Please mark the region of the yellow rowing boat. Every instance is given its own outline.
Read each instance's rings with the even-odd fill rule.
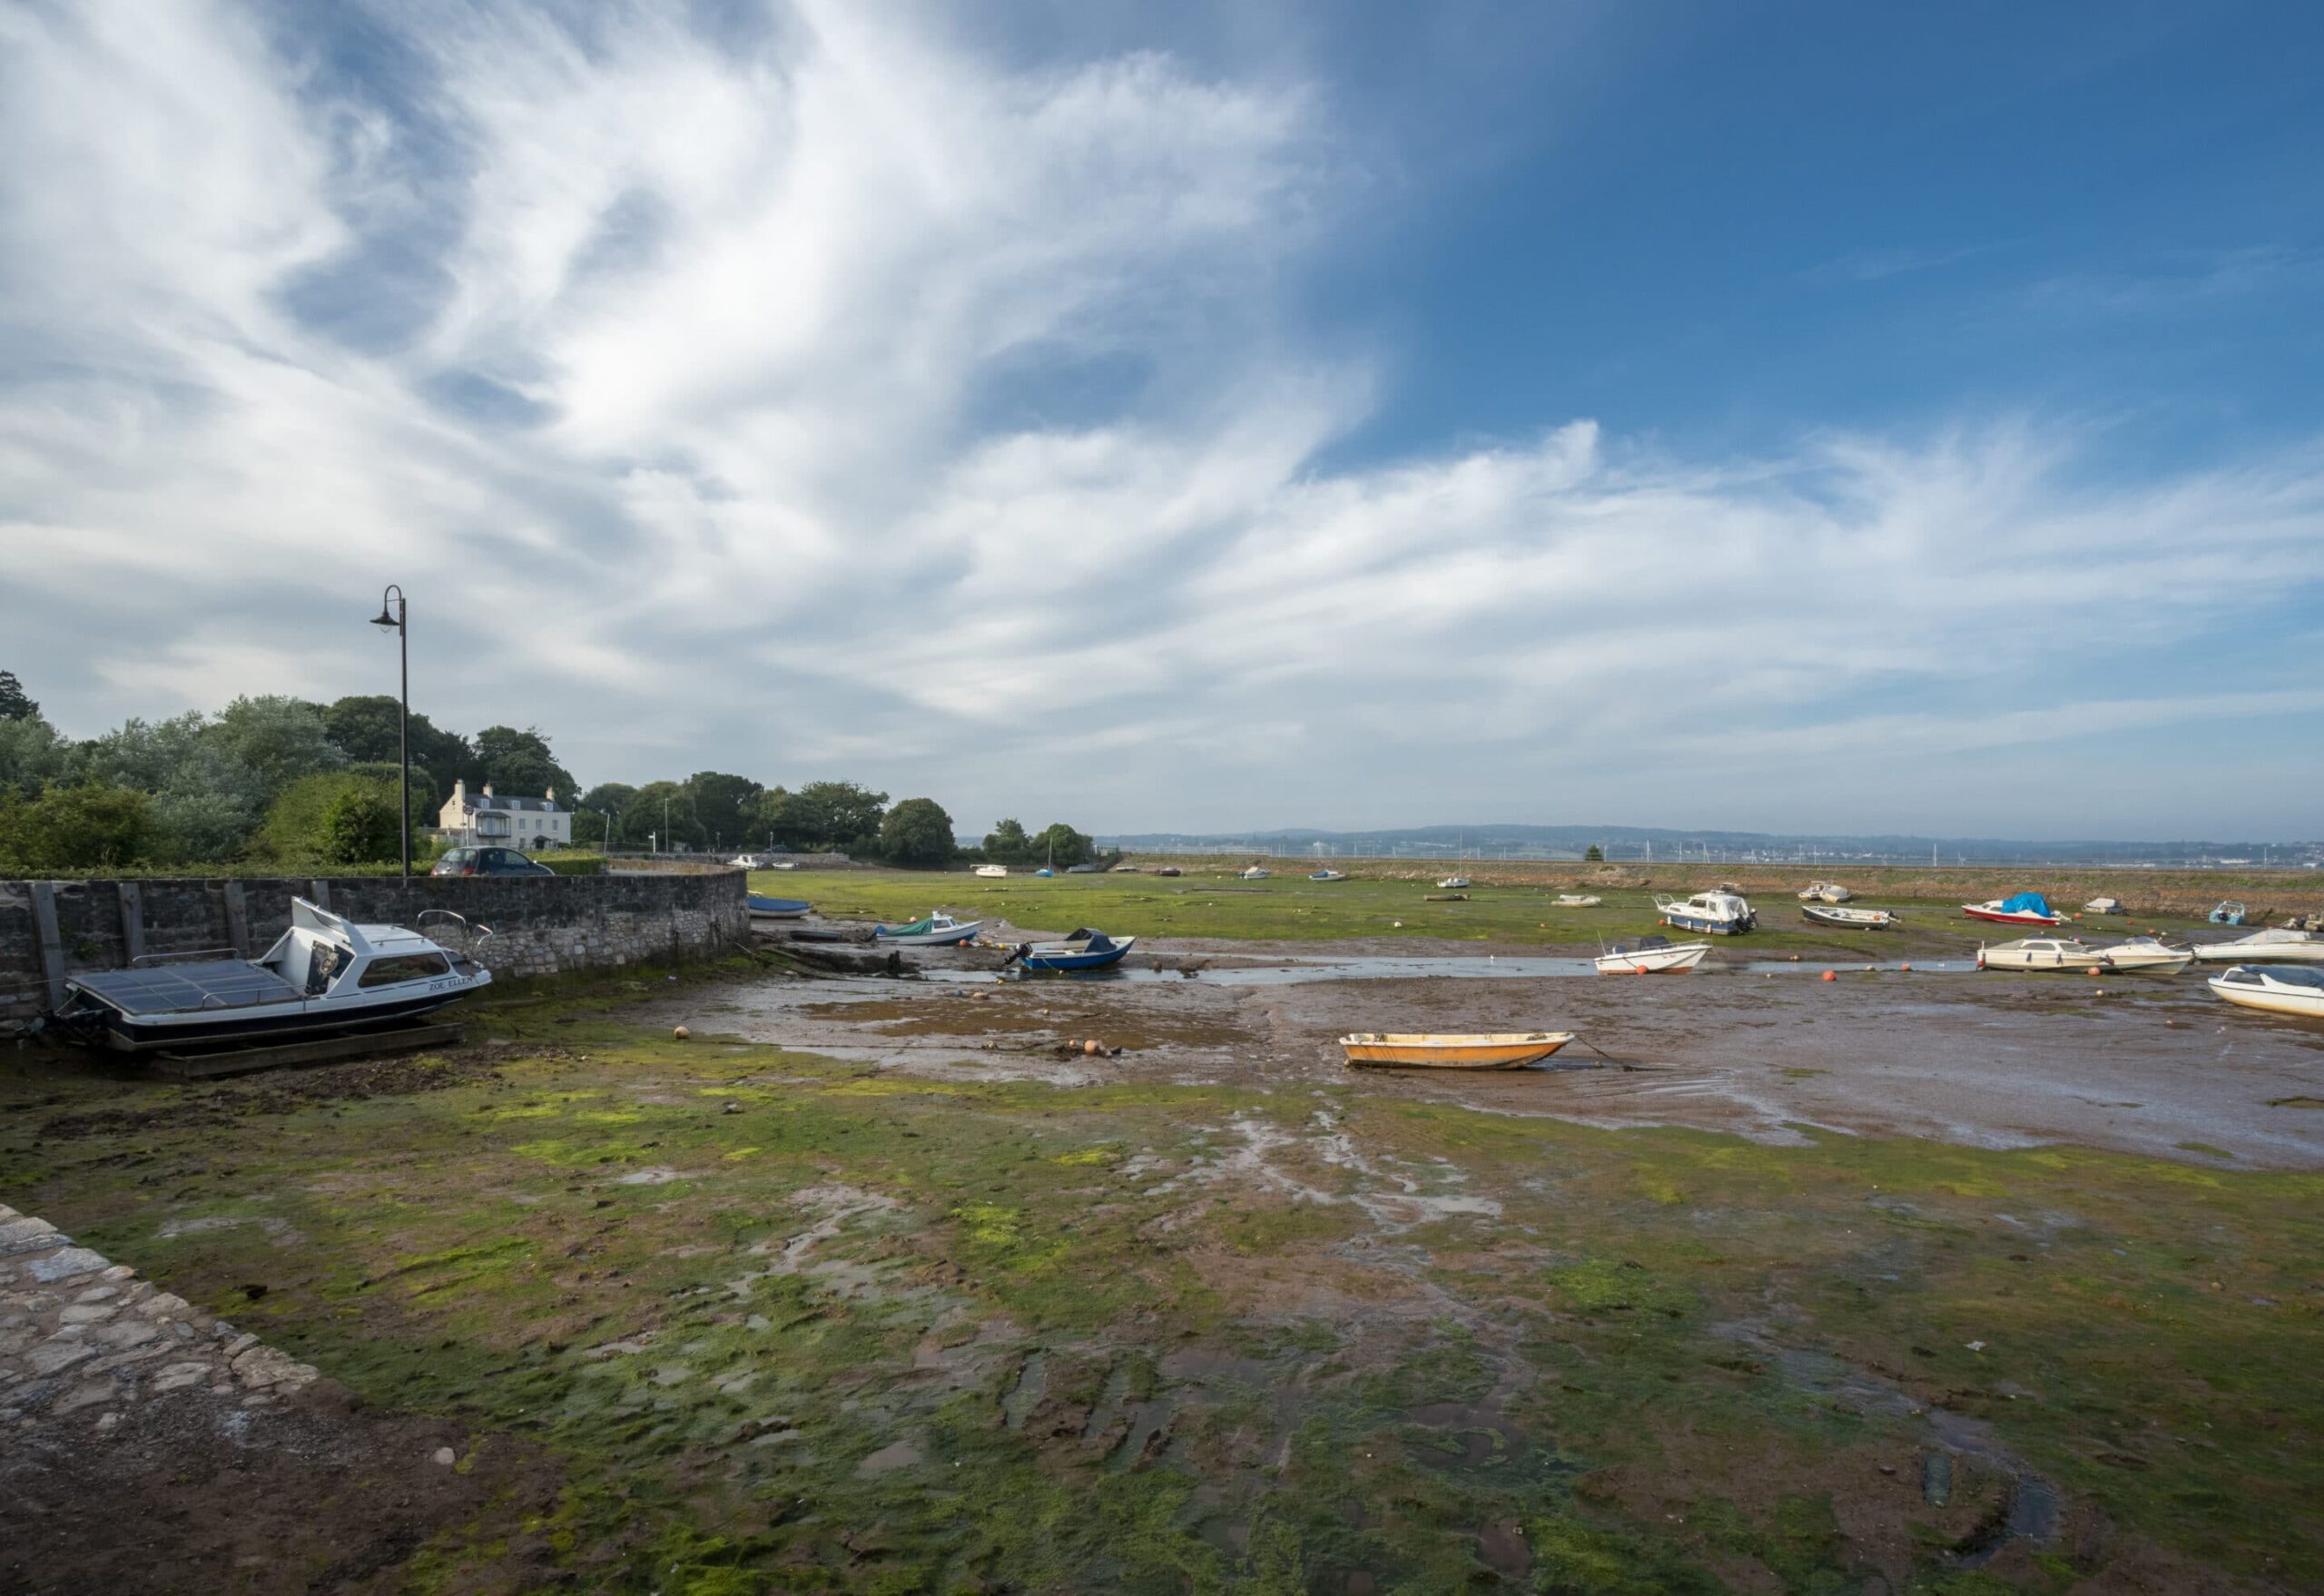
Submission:
[[[1573,1033],[1485,1033],[1482,1034],[1395,1033],[1360,1033],[1340,1039],[1349,1068],[1427,1068],[1475,1070],[1516,1069],[1546,1059],[1574,1039]]]

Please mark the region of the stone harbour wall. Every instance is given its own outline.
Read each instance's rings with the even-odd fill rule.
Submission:
[[[288,926],[292,898],[303,897],[350,920],[409,926],[458,947],[457,925],[427,914],[447,910],[495,934],[474,941],[470,951],[499,978],[616,968],[643,961],[711,957],[748,942],[747,893],[743,872],[723,869],[707,872],[561,877],[373,877],[41,881],[0,881],[0,1031],[23,1027],[61,1001],[63,976],[78,970],[116,969],[157,954],[261,955]]]

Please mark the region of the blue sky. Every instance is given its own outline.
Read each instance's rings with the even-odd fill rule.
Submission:
[[[389,579],[413,594],[415,700],[444,724],[538,724],[590,781],[732,768],[773,783],[845,775],[942,800],[968,832],[1008,813],[1118,830],[1529,821],[2022,835],[2316,836],[2324,824],[2324,103],[2312,87],[2324,15],[2306,6],[931,5],[290,5],[185,0],[144,13],[34,3],[0,11],[0,655],[72,732],[268,691],[326,697],[393,684],[365,616]]]

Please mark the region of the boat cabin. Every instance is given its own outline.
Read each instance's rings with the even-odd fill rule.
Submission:
[[[368,990],[455,974],[455,961],[442,947],[414,931],[390,924],[359,925],[330,913],[303,899],[293,899],[290,927],[256,963],[300,990],[306,997],[320,997],[337,990]]]

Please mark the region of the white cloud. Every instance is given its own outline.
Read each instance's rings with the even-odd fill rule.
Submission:
[[[270,36],[232,8],[165,7],[132,37],[98,12],[48,6],[0,15],[0,225],[8,260],[0,322],[41,352],[0,376],[0,626],[41,655],[7,661],[74,730],[259,691],[377,691],[393,677],[362,618],[388,579],[413,593],[415,692],[441,723],[539,722],[585,775],[632,779],[711,765],[781,780],[844,773],[944,798],[967,824],[1009,808],[1108,825],[1378,823],[1468,816],[1946,824],[1894,785],[1910,764],[2103,733],[2153,740],[2187,723],[2315,714],[2295,685],[2221,678],[2207,662],[2221,642],[2324,581],[2324,448],[2093,484],[2091,439],[2071,427],[2004,417],[1915,439],[1831,432],[1772,458],[1685,458],[1564,419],[1487,444],[1367,461],[1346,451],[1393,374],[1301,332],[1299,279],[1372,194],[1327,91],[1300,81],[1210,79],[1154,54],[1009,68],[914,29],[907,12],[815,0],[778,9],[747,48],[691,32],[676,11],[630,4],[595,15],[586,40],[525,8],[380,10],[408,64],[391,86],[321,74],[312,40]],[[340,309],[388,295],[407,336],[354,338],[300,297],[326,277]],[[2027,806],[1945,780],[1958,829],[2043,830]],[[2256,762],[2279,776],[2319,776],[2315,738]],[[2183,813],[2150,793],[2122,798],[2121,826]]]

